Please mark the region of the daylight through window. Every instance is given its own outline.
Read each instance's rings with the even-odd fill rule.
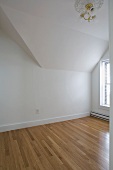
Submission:
[[[110,64],[109,60],[104,60],[106,61],[102,61],[100,64],[100,105],[108,107],[110,107]]]

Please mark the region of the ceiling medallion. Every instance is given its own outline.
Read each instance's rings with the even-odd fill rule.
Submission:
[[[101,8],[104,2],[104,0],[75,0],[75,7],[76,11],[80,13],[80,17],[85,20],[89,22],[95,19],[96,18],[96,14],[95,14],[98,9]]]

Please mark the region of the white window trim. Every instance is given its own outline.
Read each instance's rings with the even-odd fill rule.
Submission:
[[[100,96],[101,96],[100,92],[101,94],[100,88],[101,83],[100,85],[100,83],[101,79],[100,81],[101,77],[101,69],[102,61],[107,61],[108,60],[109,62],[109,59],[102,59],[101,61],[100,59],[99,65],[99,98],[98,96],[99,102],[99,107],[98,105],[99,109],[110,111],[108,110],[110,110],[110,106],[106,105],[102,105],[100,104],[101,102],[100,103],[101,97]]]

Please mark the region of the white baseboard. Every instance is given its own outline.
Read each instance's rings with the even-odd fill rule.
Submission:
[[[81,113],[79,114],[69,115],[65,116],[57,117],[47,119],[43,119],[39,120],[31,121],[24,122],[12,124],[8,124],[0,126],[0,132],[3,132],[12,130],[24,128],[36,126],[46,124],[58,122],[69,120],[80,118],[90,116],[90,113]]]

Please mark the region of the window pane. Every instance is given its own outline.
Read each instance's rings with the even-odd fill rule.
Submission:
[[[107,99],[108,103],[107,103],[110,107],[110,85],[108,85],[108,97],[107,95],[108,101]]]
[[[106,85],[106,89],[105,96],[106,94],[105,99],[105,105],[111,106],[110,105],[110,84],[108,84]]]
[[[106,69],[107,73],[107,83],[110,83],[110,63],[107,63],[107,69],[106,67],[107,71]]]
[[[105,106],[110,106],[110,65],[109,60],[105,60],[101,62],[100,65],[100,105]]]

